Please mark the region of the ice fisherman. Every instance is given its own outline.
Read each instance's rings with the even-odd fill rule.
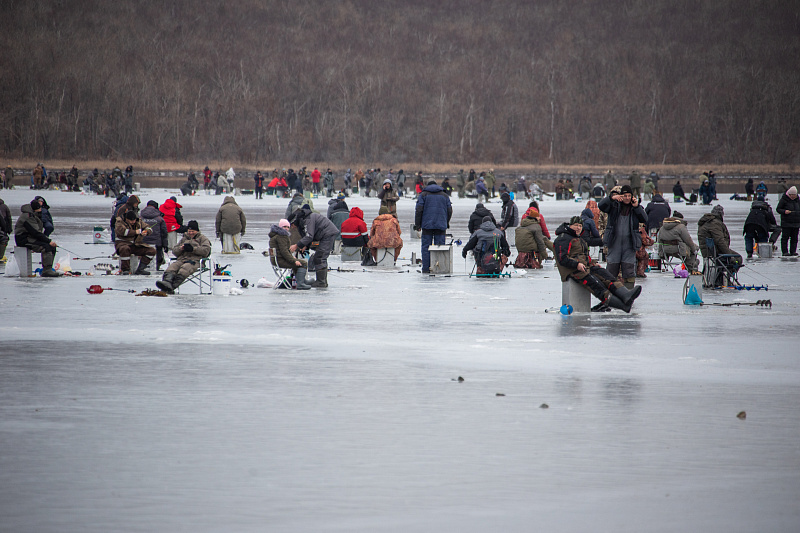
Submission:
[[[781,217],[781,226],[782,230],[781,245],[782,256],[797,256],[798,234],[800,231],[800,199],[798,199],[797,189],[795,186],[791,186],[780,199],[777,205],[776,210]]]
[[[580,236],[583,226],[581,216],[573,216],[568,223],[562,223],[556,231],[557,236],[554,245],[558,267],[562,282],[572,279],[591,292],[599,299],[600,303],[593,307],[592,311],[604,311],[611,307],[629,312],[634,300],[641,294],[641,285],[629,290],[618,280],[616,276],[593,261],[589,254],[589,246]]]
[[[61,274],[52,269],[57,247],[57,243],[44,234],[44,226],[41,218],[42,204],[35,199],[28,204],[23,204],[20,209],[22,214],[17,220],[14,230],[16,246],[28,248],[33,252],[42,254],[42,277],[57,277]]]
[[[476,273],[480,275],[487,274],[500,274],[505,266],[510,255],[510,249],[504,233],[496,226],[491,217],[487,216],[482,221],[480,226],[472,235],[462,250],[462,257],[466,258],[468,252],[472,251],[476,264]]]
[[[418,196],[415,211],[415,230],[422,232],[421,239],[422,273],[430,273],[430,255],[429,248],[430,244],[445,245],[445,234],[452,216],[452,205],[449,197],[439,185],[432,178]]]
[[[634,288],[636,276],[636,251],[640,249],[642,244],[639,229],[639,223],[647,224],[647,215],[634,195],[632,188],[628,185],[623,185],[619,190],[613,189],[608,197],[604,198],[598,202],[599,210],[608,214],[608,221],[603,236],[603,242],[608,248],[607,264],[606,269],[615,279],[621,272],[626,288],[630,290]]]
[[[305,206],[293,214],[289,221],[297,226],[302,236],[301,240],[290,247],[290,252],[303,251],[310,248],[313,242],[318,242],[315,252],[309,261],[315,273],[316,280],[310,285],[315,288],[327,288],[328,265],[327,260],[339,235],[339,231],[335,225],[323,215],[313,212]]]
[[[222,241],[222,253],[231,254],[236,254],[240,253],[239,242],[244,235],[246,230],[246,217],[243,211],[232,196],[227,196],[224,200],[217,213],[215,225],[216,237]]]
[[[122,217],[117,217],[115,228],[116,235],[115,244],[115,250],[121,261],[121,275],[148,275],[151,273],[145,269],[157,252],[155,248],[146,244],[143,239],[152,233],[152,229],[145,227],[134,211],[128,209]],[[139,264],[136,271],[131,271],[131,255],[139,256]]]
[[[403,247],[403,241],[401,235],[401,229],[397,219],[389,210],[386,206],[382,206],[379,211],[379,216],[374,219],[370,230],[369,237],[368,246],[373,257],[376,262],[378,261],[378,249],[392,249],[394,253],[393,259],[395,263]]]
[[[657,242],[661,243],[663,255],[667,256],[680,257],[689,272],[697,272],[699,268],[699,262],[697,256],[698,246],[692,239],[687,227],[688,224],[681,212],[674,211],[670,217],[664,219],[657,235]]]
[[[199,226],[197,220],[190,220],[184,235],[180,242],[174,247],[172,251],[176,258],[167,268],[161,280],[156,283],[158,288],[170,294],[200,267],[201,260],[210,255],[212,247],[211,241],[199,231]]]
[[[303,259],[293,256],[290,250],[290,229],[291,223],[286,219],[281,219],[277,224],[272,224],[269,234],[269,248],[274,251],[274,256],[272,259],[279,268],[291,268],[295,277],[297,290],[310,290],[312,286],[307,284],[306,280],[307,268],[307,261]]]

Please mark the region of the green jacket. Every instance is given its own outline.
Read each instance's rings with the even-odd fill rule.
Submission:
[[[541,227],[537,219],[527,217],[521,221],[520,225],[515,232],[515,245],[518,252],[533,252],[538,251],[542,258],[546,257],[547,251]]]
[[[712,213],[707,213],[701,217],[698,223],[698,233],[697,231],[698,243],[703,257],[710,257],[710,253],[706,245],[706,238],[712,238],[718,254],[738,254],[730,248],[730,236],[727,228],[720,217]]]

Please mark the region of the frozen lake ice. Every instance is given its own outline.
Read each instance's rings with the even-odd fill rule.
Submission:
[[[332,259],[329,264],[356,272],[330,272],[328,290],[290,291],[250,288],[238,297],[183,294],[167,298],[138,297],[119,290],[87,295],[88,285],[140,290],[154,287],[155,277],[0,278],[0,531],[582,531],[798,531],[800,527],[800,363],[796,322],[800,306],[800,263],[795,257],[748,261],[739,278],[746,284],[769,285],[769,291],[706,291],[705,301],[725,303],[771,299],[774,307],[686,307],[681,302],[682,279],[650,272],[632,312],[564,316],[544,311],[560,304],[561,285],[555,270],[541,270],[508,279],[478,280],[465,276],[471,268],[456,254],[454,277],[423,276],[408,264],[420,241],[407,239],[395,270],[366,269]],[[111,245],[91,245],[92,226],[108,224],[110,199],[47,190],[59,244],[85,258],[111,255]],[[213,260],[230,266],[234,279],[273,278],[263,255],[269,226],[281,217],[289,199],[236,197],[249,219],[245,239],[255,250],[223,257],[216,241]],[[197,219],[204,234],[213,238],[213,221],[222,196],[179,197],[185,219]],[[723,200],[735,250],[744,252],[741,227],[750,203]],[[547,199],[541,206],[551,232],[585,204]],[[476,201],[454,199],[453,233],[466,242],[466,223]],[[33,190],[0,191],[15,218]],[[378,212],[378,199],[351,198],[348,205],[363,207],[368,225]],[[698,219],[709,207],[679,205],[694,237]],[[397,205],[403,231],[413,222],[414,201],[404,199]],[[141,199],[162,202],[175,191],[147,189]],[[73,269],[87,272],[96,261],[72,261]],[[314,206],[324,213],[328,199],[319,197]],[[499,201],[487,205],[499,216]]]

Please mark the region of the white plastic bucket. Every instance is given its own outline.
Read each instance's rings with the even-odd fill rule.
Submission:
[[[229,296],[232,284],[232,277],[225,275],[214,275],[212,281],[212,291],[213,295]]]

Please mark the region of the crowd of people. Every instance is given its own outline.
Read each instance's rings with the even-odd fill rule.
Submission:
[[[536,197],[522,211],[516,203],[531,195],[522,178],[513,192],[502,184],[497,190],[493,172],[459,172],[454,189],[446,178],[441,184],[429,178],[423,187],[421,172],[414,179],[415,208],[413,230],[420,232],[422,273],[431,273],[430,246],[444,244],[453,213],[451,193],[465,196],[472,191],[479,201],[467,224],[470,236],[462,250],[463,257],[472,252],[477,276],[499,276],[512,257],[507,234],[513,228],[514,244],[518,253],[514,265],[519,268],[540,268],[545,260],[554,258],[563,280],[573,279],[599,299],[595,310],[617,308],[629,311],[640,291],[635,278],[644,277],[649,258],[646,248],[657,242],[664,255],[678,257],[690,272],[699,270],[698,250],[704,257],[725,256],[733,269],[742,264],[742,256],[730,248],[730,237],[721,205],[716,205],[697,222],[697,244],[692,238],[683,215],[673,210],[657,188],[658,178],[652,174],[641,188],[641,177],[633,172],[629,184],[619,185],[609,172],[601,184],[593,184],[589,175],[580,179],[579,190],[587,200],[581,212],[557,227],[553,240]],[[397,218],[397,202],[409,193],[402,170],[384,175],[379,168],[345,173],[346,188],[335,191],[335,174],[302,168],[299,174],[290,169],[274,170],[266,193],[290,198],[284,216],[269,228],[269,242],[276,264],[293,272],[298,290],[327,287],[328,259],[339,239],[342,245],[360,249],[363,265],[376,264],[379,250],[388,250],[396,261],[403,247],[402,230]],[[166,264],[170,251],[174,257],[157,286],[171,293],[199,268],[200,261],[211,253],[212,242],[201,233],[197,220],[184,223],[177,198],[172,196],[160,205],[152,199],[140,210],[140,200],[129,185],[131,166],[124,173],[116,167],[101,192],[116,196],[109,224],[122,275],[149,275],[148,265],[155,259],[156,272]],[[751,179],[745,191],[754,200],[742,230],[748,259],[757,253],[759,242],[776,247],[780,236],[782,256],[797,256],[800,207],[796,187],[785,185],[776,208],[777,218],[767,199],[763,181],[755,188]],[[17,245],[42,254],[43,277],[58,276],[52,267],[57,245],[50,237],[55,225],[44,197],[38,196],[23,206],[15,226],[8,208],[0,198],[0,259],[4,254],[12,231]],[[233,196],[226,196],[216,216],[215,237],[222,242],[222,253],[238,253],[240,240],[245,235],[247,218]],[[375,194],[380,201],[379,212],[368,228],[362,208],[346,206],[349,194],[363,191],[364,196]],[[229,193],[236,175],[231,167],[223,179],[206,168],[204,172],[205,191],[217,193],[221,180]],[[319,196],[324,189],[330,198],[325,215],[316,210],[309,195],[302,194],[306,185]],[[713,171],[702,176],[703,203],[714,201]],[[45,188],[50,179],[43,165],[37,165],[32,177],[32,188]],[[484,205],[499,194],[501,205],[499,218]],[[265,179],[258,171],[254,179],[257,199],[263,196]],[[571,194],[571,179],[556,186],[556,197]],[[77,171],[74,166],[65,183],[70,189],[76,185]],[[686,199],[679,182],[673,188],[676,202]],[[199,181],[189,178],[190,194],[199,189]],[[7,184],[13,185],[13,170],[3,173]],[[314,272],[315,281],[306,283],[307,272]],[[130,265],[133,255],[139,260],[136,269]],[[605,268],[597,264],[600,255],[605,257]],[[592,246],[602,251],[590,254]]]

